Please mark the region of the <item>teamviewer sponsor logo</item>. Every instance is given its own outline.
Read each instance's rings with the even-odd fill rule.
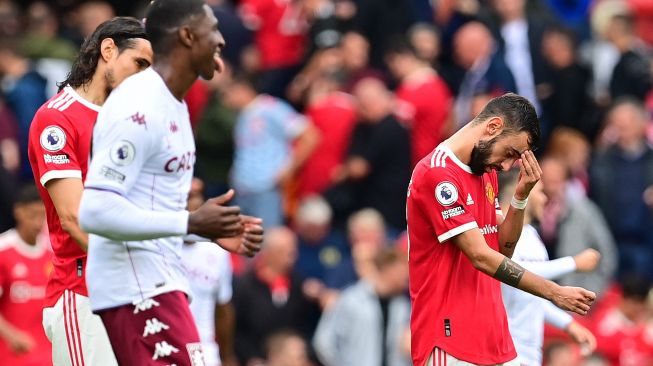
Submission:
[[[53,155],[48,154],[44,154],[43,156],[46,164],[54,164],[58,165],[65,164],[71,163],[67,154]]]
[[[464,213],[465,211],[462,206],[457,206],[450,209],[448,209],[442,212],[442,218],[446,220],[453,217],[458,216]]]
[[[498,228],[497,225],[490,225],[488,224],[481,228],[480,229],[483,235],[487,235],[491,234],[496,233],[498,232]]]

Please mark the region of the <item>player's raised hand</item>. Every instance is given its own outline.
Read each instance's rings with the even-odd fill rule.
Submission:
[[[231,252],[245,256],[252,257],[261,250],[263,239],[264,230],[262,226],[262,219],[256,217],[244,215],[240,215],[243,230],[241,234],[230,238],[217,239],[214,241],[224,249]]]
[[[595,293],[579,287],[564,287],[560,286],[554,295],[551,300],[554,304],[562,309],[574,312],[581,315],[586,315],[590,308],[596,297]]]
[[[601,257],[600,253],[596,249],[588,248],[573,257],[576,264],[576,270],[579,272],[589,272],[594,270],[597,266],[599,262]]]
[[[518,162],[520,171],[519,177],[515,191],[515,198],[522,200],[527,198],[535,184],[541,179],[542,174],[542,170],[539,165],[539,164],[532,151],[528,150],[521,154],[521,158]]]
[[[208,200],[196,210],[191,212],[189,216],[188,227],[188,232],[202,236],[212,238],[225,238],[234,237],[242,234],[243,230],[240,214],[240,208],[237,206],[226,206],[225,204],[233,198],[234,194],[234,190],[230,190],[222,195]]]

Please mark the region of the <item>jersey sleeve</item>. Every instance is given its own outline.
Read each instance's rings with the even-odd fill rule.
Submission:
[[[105,106],[100,113],[94,131],[91,159],[86,180],[84,187],[111,191],[124,196],[136,182],[144,165],[149,158],[157,152],[163,137],[158,126],[164,125],[158,121],[162,116],[156,113],[145,111],[140,111],[135,107],[121,109]]]
[[[442,168],[433,168],[424,176],[426,179],[421,190],[424,207],[433,226],[439,242],[442,243],[464,232],[478,227],[476,220],[466,208],[464,199],[468,193],[461,182],[450,169]]]
[[[80,165],[80,157],[77,156],[79,140],[77,131],[65,115],[55,109],[42,108],[38,111],[31,127],[29,145],[29,149],[38,168],[38,180],[44,187],[51,179],[66,178],[76,178],[83,179]]]

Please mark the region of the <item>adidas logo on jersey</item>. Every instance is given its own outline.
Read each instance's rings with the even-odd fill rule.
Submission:
[[[466,202],[467,205],[473,205],[474,203],[473,198],[472,200],[471,194],[468,193],[467,199]]]
[[[152,358],[154,360],[156,360],[160,358],[167,357],[174,353],[178,353],[179,351],[180,350],[164,341],[160,342],[155,343],[155,351]]]
[[[152,299],[146,299],[142,301],[133,305],[135,306],[133,314],[138,314],[139,312],[148,310],[154,307],[158,307],[160,304],[156,301]]]
[[[164,323],[160,321],[156,318],[154,318],[146,320],[146,325],[144,329],[143,337],[147,337],[149,335],[153,335],[159,333],[160,331],[169,329],[169,326]]]

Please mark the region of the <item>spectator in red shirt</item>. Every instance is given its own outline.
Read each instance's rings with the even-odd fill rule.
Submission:
[[[344,162],[352,131],[355,125],[357,116],[353,96],[340,91],[341,83],[336,73],[329,73],[318,77],[311,85],[308,95],[308,103],[305,115],[310,119],[320,133],[321,138],[319,143],[306,162],[300,173],[298,192],[298,198],[302,199],[308,195],[323,193],[332,183],[336,168]]]
[[[395,94],[399,101],[399,116],[410,126],[411,152],[411,160],[413,166],[422,158],[429,153],[445,138],[453,100],[450,92],[446,84],[429,64],[419,58],[415,50],[409,43],[402,39],[397,39],[386,52],[386,61],[391,72],[400,82]]]
[[[308,25],[302,13],[301,1],[281,0],[243,0],[238,10],[245,26],[254,32],[254,43],[259,53],[261,77],[258,87],[260,92],[279,97],[284,97],[286,87],[298,71],[304,56]]]
[[[46,236],[40,234],[45,222],[45,209],[36,189],[33,185],[24,188],[20,193],[14,208],[14,214],[17,224],[15,228],[0,234],[0,360],[3,365],[22,366],[37,366],[52,364],[50,343],[46,337],[41,322],[41,314],[48,276],[52,268],[52,256]]]
[[[646,277],[632,275],[626,276],[621,281],[621,293],[617,300],[610,306],[598,308],[590,326],[597,339],[597,352],[601,354],[607,358],[611,366],[653,366],[653,328],[652,311],[647,305],[647,297],[652,289],[651,282]]]

